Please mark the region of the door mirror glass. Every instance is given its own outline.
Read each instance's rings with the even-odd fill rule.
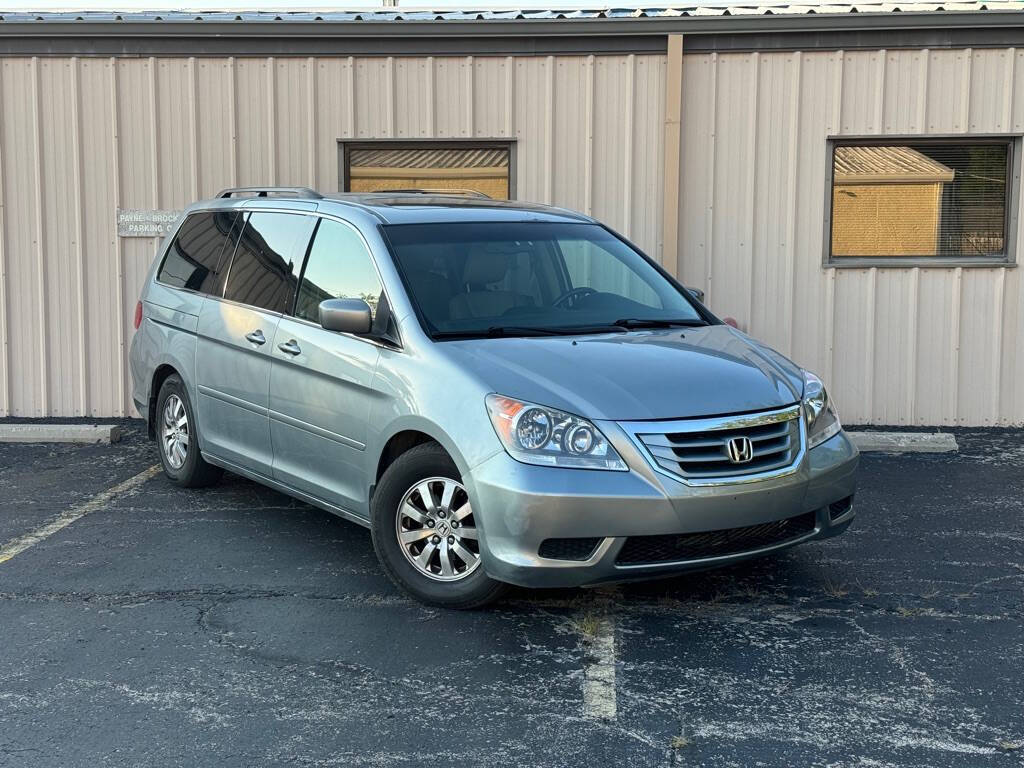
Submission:
[[[366,300],[355,298],[324,299],[319,305],[319,318],[321,326],[326,330],[357,334],[365,334],[370,332],[372,325],[372,311]]]
[[[686,290],[690,292],[699,302],[703,303],[705,295],[704,291],[700,289],[692,287],[686,287]]]

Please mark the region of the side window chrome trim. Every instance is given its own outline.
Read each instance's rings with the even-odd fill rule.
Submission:
[[[211,300],[229,305],[238,307],[265,314],[269,316],[280,318],[288,316],[282,313],[253,305],[225,298],[225,297],[206,294],[206,298]]]

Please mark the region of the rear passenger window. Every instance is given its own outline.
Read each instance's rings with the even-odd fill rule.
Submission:
[[[232,247],[224,248],[238,232],[232,232],[232,226],[237,212],[233,211],[202,212],[189,215],[179,229],[158,272],[157,280],[169,286],[216,294],[220,294],[220,277],[223,267],[220,261],[226,262]]]
[[[298,275],[316,219],[309,215],[265,212],[254,212],[249,215],[228,271],[224,298],[274,312],[285,312],[291,303]]]
[[[299,289],[295,312],[295,316],[319,324],[319,303],[327,299],[338,298],[360,298],[366,301],[373,313],[375,330],[377,330],[378,311],[383,289],[371,256],[361,238],[351,227],[331,219],[322,219],[312,245]]]

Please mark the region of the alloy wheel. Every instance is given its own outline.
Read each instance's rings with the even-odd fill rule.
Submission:
[[[407,490],[403,496],[396,514],[396,533],[399,545],[406,558],[420,574],[437,581],[458,581],[471,575],[480,565],[479,538],[467,492],[461,484],[449,478],[433,477],[419,482]]]
[[[166,399],[162,417],[161,437],[164,456],[170,466],[176,470],[181,469],[185,462],[190,441],[190,436],[187,412],[183,402],[177,394],[170,394]]]

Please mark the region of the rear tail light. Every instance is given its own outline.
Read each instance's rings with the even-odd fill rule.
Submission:
[[[140,300],[136,305],[134,317],[134,327],[137,331],[139,329],[143,316],[143,306]]]

